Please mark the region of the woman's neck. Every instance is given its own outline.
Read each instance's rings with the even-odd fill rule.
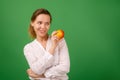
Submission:
[[[48,40],[48,35],[47,35],[43,37],[41,37],[37,36],[36,38],[39,42],[43,42]]]
[[[42,45],[45,50],[46,48],[48,37],[48,35],[44,36],[46,37],[38,37],[36,38],[38,42]]]

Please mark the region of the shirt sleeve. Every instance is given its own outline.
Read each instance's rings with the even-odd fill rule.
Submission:
[[[40,75],[44,73],[46,68],[47,68],[52,61],[53,57],[49,52],[45,51],[45,55],[38,59],[39,58],[36,58],[33,54],[35,53],[31,50],[33,50],[30,45],[28,45],[24,47],[24,54],[26,58],[29,65],[33,72],[35,72],[35,73]]]
[[[46,71],[44,75],[47,77],[50,77],[54,78],[54,77],[66,75],[67,72],[68,74],[70,67],[70,61],[69,57],[68,50],[65,40],[63,39],[60,44],[59,51],[59,64],[54,66],[53,66]]]

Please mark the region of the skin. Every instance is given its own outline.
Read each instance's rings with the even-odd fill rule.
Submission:
[[[41,14],[37,16],[34,22],[31,22],[31,24],[33,27],[35,31],[36,35],[36,39],[41,43],[44,48],[45,49],[46,49],[46,45],[48,38],[48,32],[50,28],[50,16],[46,14]],[[49,50],[49,53],[53,55],[54,55],[54,52],[57,45],[59,41],[58,37],[54,35],[58,32],[54,31],[53,31],[51,36],[52,44]],[[35,73],[30,69],[28,69],[27,72],[28,75],[34,78],[44,78],[45,77],[44,74],[40,75],[39,75]]]

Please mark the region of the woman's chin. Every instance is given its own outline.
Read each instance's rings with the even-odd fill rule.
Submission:
[[[47,35],[45,34],[39,34],[39,37],[45,37]]]

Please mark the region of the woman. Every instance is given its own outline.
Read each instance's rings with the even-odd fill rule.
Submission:
[[[59,40],[57,36],[54,35],[58,32],[54,31],[53,30],[52,35],[48,35],[48,30],[50,29],[50,25],[52,21],[52,19],[51,15],[48,10],[41,8],[42,9],[37,9],[33,14],[31,18],[31,20],[29,28],[29,32],[30,34],[34,39],[33,41],[25,45],[24,50],[24,54],[26,59],[28,63],[30,68],[27,71],[28,74],[30,79],[33,80],[68,80],[67,72],[68,74],[70,67],[69,55],[67,46],[64,38],[60,39]]]

